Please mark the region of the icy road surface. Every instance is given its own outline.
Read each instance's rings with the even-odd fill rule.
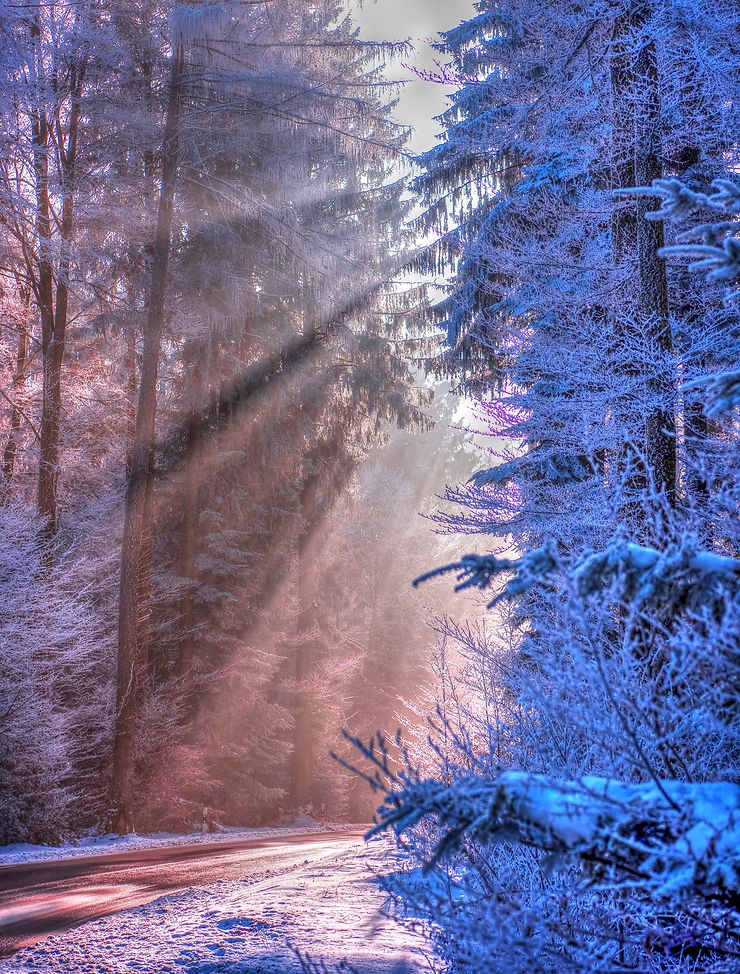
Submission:
[[[331,966],[346,960],[361,974],[396,974],[424,970],[425,941],[381,915],[385,898],[374,881],[374,873],[384,869],[380,842],[365,847],[357,833],[331,833],[150,850],[0,868],[0,934],[5,955],[18,951],[0,964],[2,974],[24,971],[87,974],[297,974],[302,968],[290,945]]]

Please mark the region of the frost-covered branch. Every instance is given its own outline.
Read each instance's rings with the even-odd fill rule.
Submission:
[[[533,845],[553,854],[549,867],[556,865],[558,856],[572,855],[590,864],[601,878],[610,880],[625,872],[631,886],[649,888],[657,895],[733,898],[740,884],[740,786],[727,782],[696,784],[673,781],[632,785],[600,777],[586,777],[576,781],[559,781],[517,771],[507,771],[490,781],[479,777],[462,778],[448,785],[432,779],[409,785],[400,793],[391,792],[381,809],[374,834],[391,828],[399,835],[431,816],[443,831],[433,851],[432,864],[470,838],[482,844],[509,842]]]
[[[455,590],[459,592],[469,588],[488,589],[496,578],[503,574],[513,575],[512,580],[508,582],[503,591],[492,602],[491,607],[504,599],[510,599],[545,581],[557,568],[557,559],[548,548],[542,548],[529,552],[521,559],[500,559],[493,555],[466,555],[458,562],[442,566],[417,578],[413,585],[418,586],[445,573],[458,572],[458,583]]]
[[[479,488],[489,485],[503,485],[520,477],[532,482],[543,481],[566,484],[586,480],[594,474],[593,466],[587,457],[572,456],[563,450],[549,450],[535,449],[525,455],[478,472],[469,481]]]
[[[728,286],[726,300],[731,303],[740,300],[740,290],[728,288],[740,278],[740,185],[727,179],[717,179],[711,185],[711,191],[706,193],[693,190],[679,179],[656,179],[651,186],[619,191],[616,195],[660,197],[662,204],[660,209],[647,215],[647,219],[681,221],[704,211],[731,218],[702,223],[678,234],[676,244],[661,248],[660,255],[665,258],[689,259],[689,271],[705,274],[708,281]],[[729,412],[740,403],[740,370],[733,370],[691,380],[683,386],[685,391],[701,388],[705,390],[707,415],[713,417]]]
[[[683,388],[687,391],[698,389],[705,391],[705,412],[711,418],[727,413],[740,405],[740,370],[735,370],[709,375],[695,379],[685,384]]]
[[[615,191],[615,195],[625,197],[639,196],[658,197],[663,201],[660,209],[646,215],[648,219],[660,221],[665,220],[677,221],[685,219],[699,212],[706,210],[723,213],[740,214],[740,187],[731,181],[723,179],[715,180],[711,185],[711,192],[706,193],[693,190],[680,180],[675,178],[657,179],[649,186]]]
[[[416,585],[445,573],[458,572],[458,591],[473,587],[486,591],[501,574],[513,576],[490,605],[514,598],[538,585],[550,584],[555,573],[581,598],[588,599],[599,594],[613,581],[620,581],[622,596],[638,605],[655,604],[677,608],[706,605],[719,599],[729,589],[735,589],[740,581],[740,559],[701,550],[689,539],[678,546],[662,551],[617,539],[604,550],[585,555],[574,566],[566,567],[554,552],[547,546],[529,552],[519,559],[500,559],[492,555],[467,555],[458,562],[444,566],[417,579]]]

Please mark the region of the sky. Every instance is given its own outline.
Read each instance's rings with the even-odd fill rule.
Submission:
[[[409,41],[415,46],[413,54],[387,66],[386,74],[389,78],[407,82],[401,89],[396,115],[399,121],[411,127],[414,132],[407,148],[413,153],[420,153],[434,145],[441,130],[436,118],[446,107],[448,89],[439,84],[421,79],[414,75],[409,64],[418,69],[434,71],[441,55],[432,48],[440,32],[455,26],[475,15],[474,0],[350,0],[355,20],[366,40]],[[460,413],[455,416],[454,422],[476,427],[467,400],[460,399]]]
[[[368,0],[364,0],[363,6],[356,10],[355,17],[364,37],[373,40],[412,40],[416,49],[415,57],[408,59],[418,68],[433,70],[436,54],[430,46],[438,32],[456,25],[474,14],[473,0]],[[409,148],[416,152],[423,151],[434,144],[440,126],[433,119],[445,109],[445,89],[437,84],[416,79],[409,69],[400,64],[389,66],[388,75],[394,79],[410,79],[402,92],[397,114],[399,121],[414,127],[414,136]]]
[[[369,40],[411,40],[416,52],[411,56],[388,66],[386,73],[390,79],[408,81],[401,90],[396,116],[399,121],[414,128],[413,135],[408,147],[411,152],[420,153],[434,145],[441,128],[435,119],[446,107],[447,89],[441,85],[417,78],[405,63],[423,70],[435,70],[435,62],[442,56],[431,48],[439,32],[457,25],[475,14],[474,0],[352,0],[355,18],[363,36]],[[477,429],[479,425],[472,412],[469,401],[461,398],[453,423]]]

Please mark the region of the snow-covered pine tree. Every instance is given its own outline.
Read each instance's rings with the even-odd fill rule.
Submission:
[[[728,781],[737,775],[737,714],[725,694],[736,664],[737,592],[732,559],[703,577],[704,561],[732,551],[737,446],[730,420],[712,427],[696,410],[696,378],[712,371],[729,375],[737,347],[737,319],[712,294],[701,296],[678,269],[666,271],[660,259],[661,232],[645,217],[657,207],[644,195],[638,203],[613,191],[673,171],[722,175],[732,165],[737,116],[738,23],[729,5],[697,6],[688,19],[682,4],[630,4],[599,11],[590,4],[479,3],[479,16],[445,37],[460,79],[446,141],[424,160],[434,213],[444,213],[448,193],[466,200],[459,233],[441,239],[438,254],[458,246],[452,292],[438,312],[449,322],[447,363],[463,362],[459,376],[481,395],[494,433],[512,440],[510,455],[450,496],[462,504],[462,527],[494,537],[497,555],[460,560],[461,585],[488,587],[503,573],[518,629],[508,649],[463,628],[458,639],[469,656],[492,654],[486,671],[498,681],[492,714],[486,722],[475,708],[457,729],[458,753],[449,793],[406,777],[408,804],[390,794],[383,821],[411,825],[429,814],[452,825],[448,845],[438,833],[430,846],[443,852],[465,836],[454,867],[464,895],[449,895],[442,885],[406,885],[406,893],[441,923],[443,949],[457,970],[577,970],[722,968],[733,953],[725,893],[732,887],[730,855],[727,886],[700,877],[716,846],[688,847],[687,855],[703,863],[685,888],[664,886],[649,852],[641,862],[617,855],[618,844],[642,838],[634,817],[650,806],[650,787],[663,796],[645,818],[677,835],[671,816],[678,801],[662,783]],[[628,819],[602,818],[602,830],[572,839],[584,859],[604,860],[604,889],[588,890],[581,863],[557,870],[564,835],[551,821],[549,845],[525,810],[528,788],[566,780],[595,795],[606,779],[642,785],[646,791],[624,796]],[[706,813],[721,851],[730,843],[734,790],[714,789],[718,805]],[[494,782],[509,767],[524,775],[524,793],[488,791],[477,805],[465,783]],[[516,146],[513,182],[489,187],[489,165]],[[475,842],[491,825],[499,838],[518,837],[521,846],[485,849]],[[566,786],[541,801],[576,803]],[[687,811],[687,829],[703,815],[698,787],[694,814]],[[608,889],[609,881],[638,888],[632,896]],[[692,538],[711,539],[706,557]],[[706,666],[720,646],[718,671]],[[701,616],[692,592],[705,598]]]
[[[706,309],[684,296],[669,311],[682,322],[671,327],[672,352],[662,346],[666,332],[646,333],[643,320],[655,317],[641,299],[640,274],[665,274],[654,253],[656,241],[639,243],[634,204],[614,201],[611,190],[636,181],[624,165],[641,139],[659,141],[663,168],[682,166],[680,146],[692,142],[692,158],[713,176],[720,174],[725,149],[732,143],[733,118],[708,112],[702,121],[695,107],[722,86],[727,56],[717,43],[733,20],[729,8],[702,9],[689,29],[678,9],[641,7],[637,24],[617,12],[596,23],[583,5],[536,6],[525,3],[479,4],[480,15],[444,36],[442,50],[450,57],[461,86],[443,120],[447,131],[442,143],[421,160],[424,170],[416,184],[429,208],[421,226],[431,231],[450,219],[455,226],[428,246],[426,267],[451,268],[457,275],[449,296],[433,313],[445,321],[446,337],[439,363],[470,389],[480,382],[487,398],[495,385],[507,390],[507,410],[495,417],[503,433],[526,446],[492,474],[482,502],[489,512],[500,506],[499,529],[516,524],[515,535],[532,527],[534,541],[549,529],[536,513],[557,511],[559,541],[577,546],[585,531],[613,530],[618,512],[607,494],[623,482],[635,485],[637,508],[641,486],[661,465],[673,468],[669,415],[676,412],[679,375],[703,353],[708,340]],[[643,121],[624,131],[613,126],[615,99],[624,100],[617,118],[642,119],[639,102],[646,70],[661,99],[661,114],[646,132]],[[726,327],[712,331],[712,354],[727,357],[731,347]],[[657,49],[655,69],[639,61],[642,39]],[[532,503],[508,487],[519,480],[537,494]],[[648,535],[663,514],[638,515]],[[666,441],[649,433],[653,426],[666,431]],[[662,472],[656,481],[665,485],[673,478]],[[652,246],[649,272],[643,252]],[[710,66],[702,80],[700,63]],[[469,491],[474,504],[481,494]]]

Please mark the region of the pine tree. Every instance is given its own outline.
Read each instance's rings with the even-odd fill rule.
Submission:
[[[166,599],[151,625],[169,633],[149,663],[149,677],[180,697],[181,740],[171,744],[198,771],[195,789],[172,799],[178,808],[205,801],[232,821],[274,810],[282,793],[289,790],[294,806],[311,804],[312,672],[309,662],[310,588],[295,594],[295,633],[286,628],[278,578],[308,579],[302,565],[316,532],[369,444],[387,422],[424,423],[413,397],[409,370],[388,340],[389,323],[405,302],[386,285],[397,259],[384,257],[405,214],[401,185],[383,185],[403,140],[379,94],[384,86],[375,64],[379,49],[359,44],[350,20],[339,18],[339,4],[307,12],[302,5],[284,5],[278,16],[238,5],[189,11],[183,22],[190,76],[183,118],[183,176],[169,304],[183,338],[167,331],[168,383],[176,397],[161,408],[186,411],[160,453],[162,469],[174,468],[175,477],[157,492],[158,573],[178,572],[180,620]],[[294,732],[303,744],[289,780],[289,710],[296,714]],[[292,674],[280,662],[286,651],[295,657]],[[125,777],[132,783],[138,774],[129,760]],[[350,119],[344,90],[354,89]],[[276,116],[274,106],[285,101],[289,108]],[[166,643],[180,645],[173,660]],[[231,55],[240,49],[239,68]]]
[[[721,375],[732,374],[737,319],[714,304],[713,314],[676,270],[665,270],[655,199],[631,189],[672,169],[721,175],[732,162],[738,98],[727,63],[737,59],[737,23],[728,5],[696,9],[690,25],[680,4],[638,4],[603,12],[582,4],[532,5],[479,3],[480,15],[444,38],[460,81],[444,143],[427,157],[419,185],[431,203],[432,222],[462,195],[458,230],[432,245],[431,257],[458,247],[450,296],[436,312],[449,323],[444,365],[482,397],[491,435],[510,439],[508,455],[449,496],[463,506],[457,523],[491,538],[494,552],[456,560],[459,588],[493,588],[498,633],[448,626],[465,658],[480,660],[479,699],[494,706],[482,713],[474,699],[445,731],[456,741],[453,759],[441,743],[435,783],[411,770],[401,779],[382,750],[364,752],[394,782],[382,819],[402,831],[430,815],[442,829],[417,838],[429,862],[458,847],[461,889],[449,897],[431,884],[417,898],[412,884],[398,888],[443,926],[442,948],[456,969],[579,970],[698,965],[721,971],[732,910],[713,912],[713,897],[734,869],[732,812],[736,771],[737,715],[723,689],[736,660],[737,604],[730,509],[733,434],[726,419],[697,446],[695,404],[687,430],[682,395],[695,396],[710,357]],[[652,856],[649,830],[677,837],[674,815],[696,824],[705,795],[717,851],[691,849],[708,869],[696,873],[658,839]],[[515,150],[512,181],[489,185],[490,163]],[[693,465],[706,486],[699,503],[686,470]],[[586,831],[566,837],[581,801]],[[705,668],[717,642],[721,674]],[[614,818],[598,804],[599,795],[622,809]],[[645,842],[642,860],[625,852],[631,842]],[[721,100],[728,115],[696,110]],[[712,238],[711,266],[727,248]],[[672,861],[675,887],[658,862]],[[712,539],[703,552],[694,537]],[[682,924],[688,908],[697,926]]]

